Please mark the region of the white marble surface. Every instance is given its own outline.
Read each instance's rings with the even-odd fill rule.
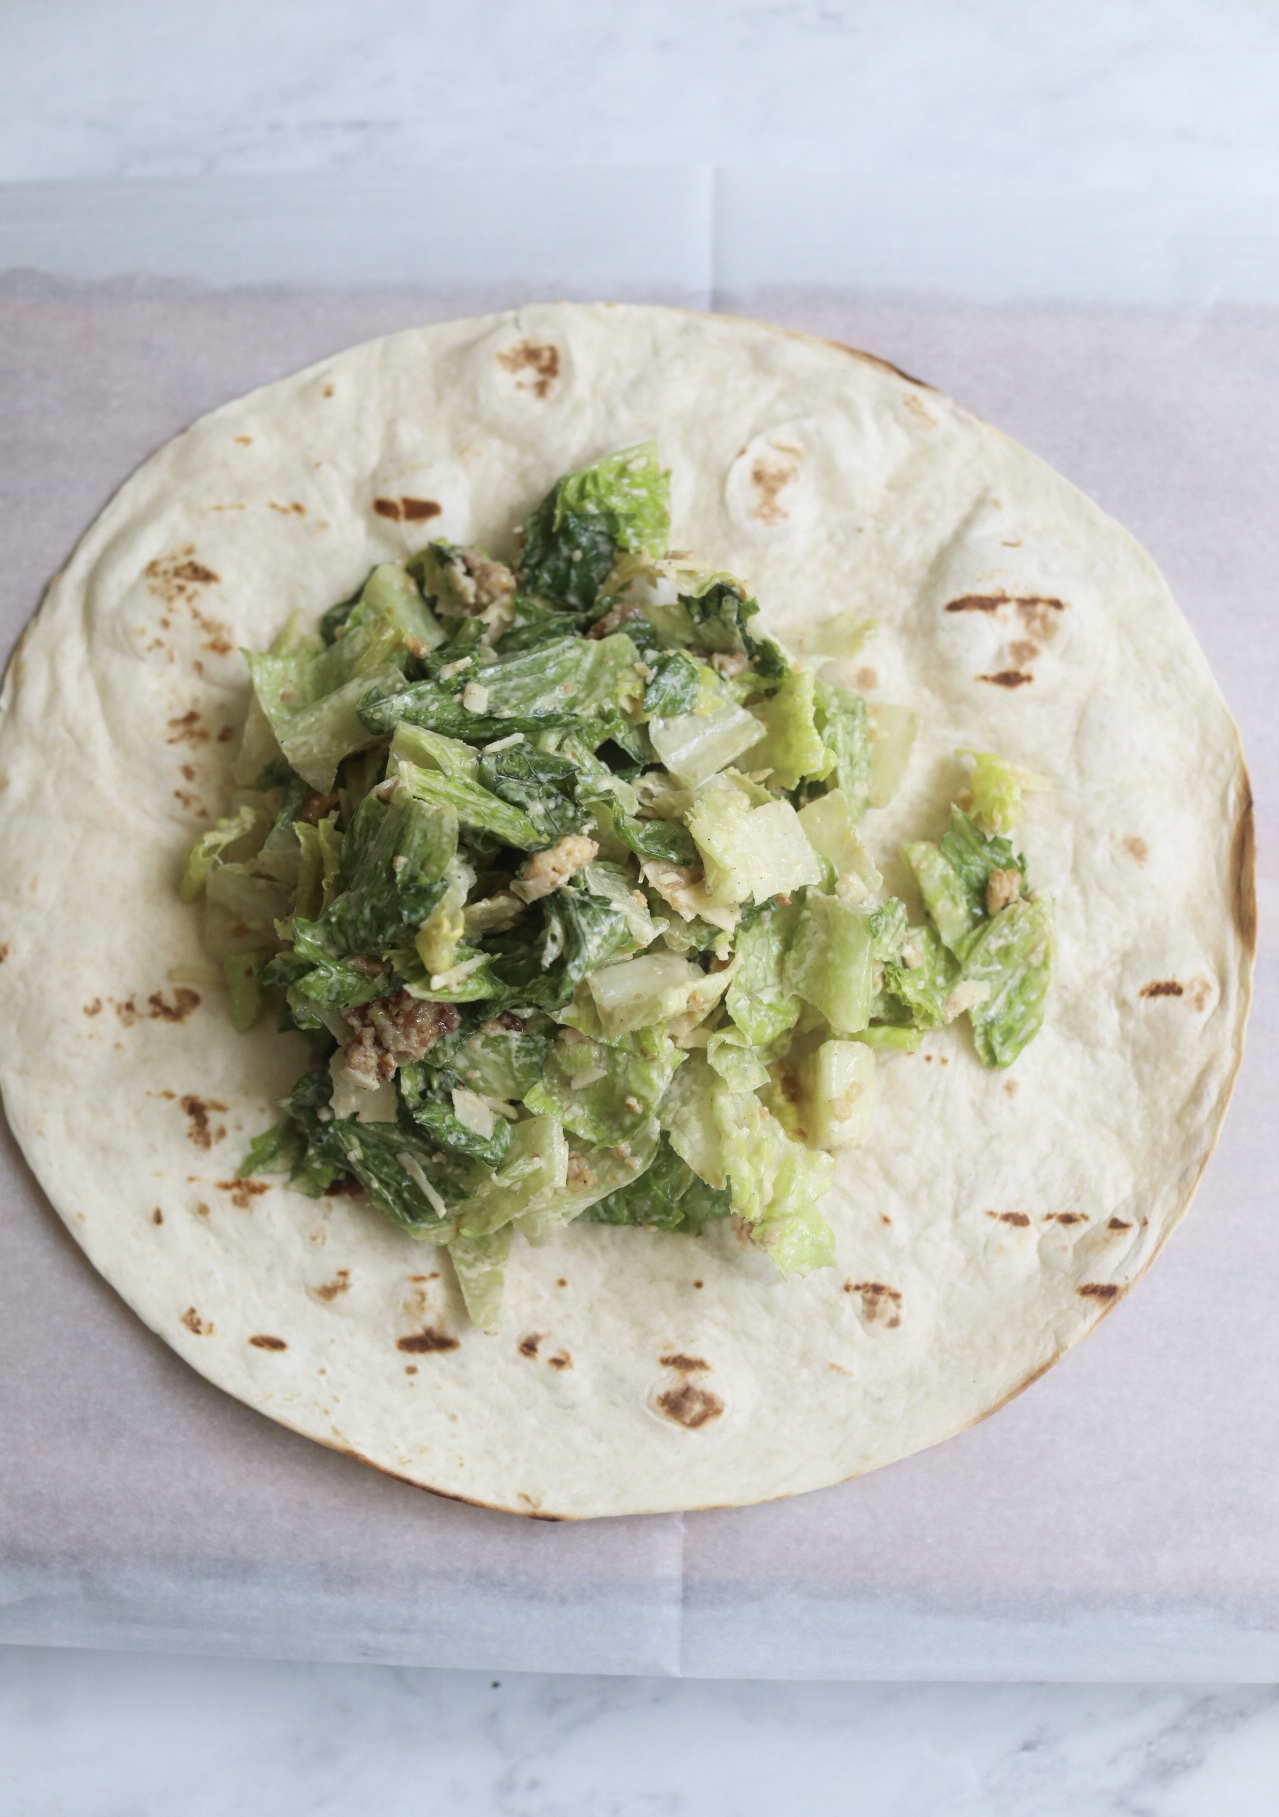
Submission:
[[[779,1813],[824,1812],[889,1817],[1273,1817],[1279,1741],[1279,1694],[1268,1688],[868,1686],[594,1679],[169,1659],[11,1648],[0,1653],[0,1807],[17,1817],[223,1817],[230,1811],[284,1817],[375,1812],[382,1817],[448,1812],[450,1817],[778,1817]]]
[[[440,0],[414,8],[395,0],[69,0],[8,0],[0,10],[0,180],[405,169],[454,164],[739,164],[843,167],[873,185],[996,196],[1033,188],[1078,199],[1116,190],[1208,206],[1228,225],[1279,195],[1279,13],[1254,0],[1070,0],[1029,9],[1010,0],[775,0],[628,0]],[[1270,1689],[783,1685],[551,1678],[158,1658],[14,1648],[0,1651],[0,1808],[21,1817],[138,1817],[448,1810],[455,1817],[613,1817],[835,1810],[889,1817],[1260,1816],[1277,1808],[1279,1701]]]
[[[1030,181],[1087,188],[1144,187],[1248,193],[1276,187],[1279,157],[1279,14],[1259,0],[1056,0],[1030,7],[1007,0],[633,0],[437,0],[411,7],[395,0],[94,0],[6,0],[0,11],[0,177],[14,178],[556,162],[839,165],[866,175],[974,176],[994,186]]]

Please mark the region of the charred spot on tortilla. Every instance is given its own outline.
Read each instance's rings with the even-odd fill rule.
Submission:
[[[663,1367],[685,1374],[709,1371],[712,1366],[700,1357],[688,1355],[682,1352],[674,1352],[662,1355],[659,1359]]]
[[[1107,1283],[1086,1283],[1076,1289],[1078,1296],[1105,1302],[1113,1300],[1120,1292],[1118,1285]]]
[[[202,1201],[198,1201],[195,1207],[196,1215],[207,1218],[210,1214],[210,1208],[207,1202]]]
[[[559,1371],[573,1367],[572,1353],[565,1351],[560,1351],[546,1359],[548,1366]]]
[[[1144,866],[1149,854],[1149,847],[1145,839],[1135,834],[1122,840],[1122,849],[1140,866]]]
[[[498,364],[515,377],[518,389],[531,390],[538,399],[546,398],[559,375],[560,367],[560,351],[555,345],[523,339],[511,346],[501,350],[495,356]],[[526,381],[522,374],[530,375]]]
[[[187,1094],[180,1099],[180,1104],[188,1119],[188,1139],[199,1148],[207,1150],[215,1143],[225,1138],[227,1131],[224,1125],[214,1126],[211,1122],[211,1114],[225,1114],[229,1106],[217,1100],[205,1100],[194,1094]]]
[[[346,1268],[338,1268],[333,1279],[310,1290],[314,1297],[328,1304],[351,1288],[351,1271]]]
[[[403,516],[406,521],[427,521],[442,514],[443,508],[437,501],[405,496],[400,499]]]
[[[397,1339],[397,1349],[414,1354],[447,1352],[459,1348],[461,1342],[456,1337],[435,1327],[427,1326],[422,1331]]]
[[[271,1190],[269,1181],[238,1177],[230,1180],[222,1180],[214,1182],[219,1190],[229,1194],[232,1204],[239,1209],[246,1210],[251,1209],[252,1199]]]
[[[546,1334],[540,1333],[529,1333],[519,1341],[517,1348],[522,1356],[532,1359],[537,1357],[540,1346]]]
[[[1149,999],[1169,997],[1180,998],[1185,994],[1183,985],[1176,980],[1159,980],[1149,982],[1140,989],[1139,996],[1144,999]]]
[[[991,673],[979,673],[974,679],[1007,689],[1015,689],[1032,682],[1034,678],[1031,674],[1015,669],[1006,669]]]
[[[268,1334],[256,1334],[249,1337],[247,1341],[250,1345],[263,1350],[274,1352],[284,1351],[288,1347],[286,1341],[274,1335]]]
[[[1029,1227],[1031,1220],[1026,1212],[1017,1210],[1000,1212],[989,1209],[986,1213],[987,1217],[1015,1227]]]
[[[201,1004],[201,996],[194,990],[183,985],[174,988],[172,1003],[168,1002],[161,992],[152,993],[148,999],[148,1017],[153,1020],[159,1020],[172,1023],[181,1023]]]
[[[879,1282],[870,1281],[866,1282],[845,1283],[844,1292],[860,1296],[860,1314],[866,1326],[882,1324],[886,1329],[894,1329],[900,1326],[903,1295],[899,1290]]]
[[[677,1387],[665,1391],[656,1397],[655,1405],[667,1419],[687,1430],[698,1430],[722,1416],[726,1405],[719,1396],[687,1380]]]
[[[172,717],[167,722],[170,734],[166,741],[170,745],[184,743],[195,747],[208,742],[211,734],[203,724],[201,716],[197,709],[192,708],[184,714]]]
[[[180,1323],[195,1336],[213,1335],[214,1329],[212,1322],[204,1320],[194,1306],[190,1306],[180,1315]]]
[[[1014,596],[1002,591],[991,594],[967,594],[954,599],[945,605],[944,610],[949,613],[975,612],[984,613],[994,613],[1009,604],[1024,614],[1044,611],[1061,613],[1066,610],[1065,603],[1059,598],[1029,595],[1023,596]]]
[[[1114,1231],[1119,1231],[1128,1230],[1132,1228],[1131,1222],[1123,1220],[1115,1216],[1110,1218],[1107,1225],[1107,1229]]]
[[[220,583],[220,575],[195,558],[195,545],[189,544],[175,554],[154,558],[143,570],[150,590],[167,606],[179,603],[190,603],[202,588]]]
[[[1088,1221],[1088,1214],[1071,1211],[1052,1213],[1045,1214],[1044,1221],[1056,1223],[1067,1226]]]
[[[151,1220],[154,1225],[162,1225],[164,1221],[163,1211],[159,1206],[152,1211]]]

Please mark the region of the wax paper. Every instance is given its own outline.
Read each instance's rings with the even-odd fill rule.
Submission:
[[[1269,376],[1279,369],[1279,315],[1228,303],[1119,308],[1113,298],[1002,302],[941,262],[936,293],[875,302],[843,249],[826,283],[809,262],[791,283],[739,197],[713,232],[703,178],[636,174],[624,257],[606,183],[583,173],[558,185],[563,231],[540,261],[466,229],[476,191],[433,192],[434,251],[392,256],[407,189],[378,214],[365,188],[345,227],[363,262],[300,250],[328,205],[313,188],[261,211],[277,232],[234,228],[252,193],[143,186],[136,195],[0,197],[0,483],[0,643],[6,651],[79,532],[136,462],[203,409],[358,339],[533,294],[615,294],[732,308],[864,345],[945,389],[1046,457],[1131,527],[1163,565],[1242,725],[1258,806],[1263,931],[1250,1050],[1222,1143],[1187,1222],[1150,1275],[1089,1340],[1018,1401],[950,1443],[842,1488],[752,1509],[562,1525],[499,1516],[429,1496],[295,1436],[218,1393],[133,1319],[67,1236],[6,1135],[0,1156],[0,1640],[502,1668],[736,1676],[1158,1678],[1279,1676],[1279,1231],[1272,1202],[1279,1147],[1279,952],[1267,910],[1279,894],[1279,648],[1272,603],[1279,558],[1279,438]],[[492,176],[483,193],[512,236],[530,199],[528,173],[507,194]]]

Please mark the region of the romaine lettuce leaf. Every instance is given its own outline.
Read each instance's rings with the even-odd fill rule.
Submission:
[[[703,667],[682,650],[656,651],[649,662],[649,675],[643,697],[643,710],[650,717],[672,718],[695,711],[701,694]]]
[[[716,786],[701,793],[686,821],[702,857],[708,894],[713,902],[734,905],[752,898],[758,903],[779,894],[787,895],[823,880],[822,862],[810,844],[795,810],[788,801],[772,800],[753,808],[740,788]]]
[[[868,914],[835,898],[810,891],[800,913],[787,963],[786,975],[791,988],[823,1014],[835,1034],[850,1035],[867,1026],[870,1018],[873,980],[871,923]]]
[[[742,708],[728,701],[709,712],[693,712],[670,718],[655,717],[649,721],[648,731],[655,750],[666,768],[687,788],[696,789],[750,748],[759,739],[760,721]]]
[[[288,762],[311,787],[322,792],[331,790],[339,763],[350,754],[370,747],[383,733],[368,726],[357,709],[368,693],[393,692],[402,686],[401,670],[391,662],[369,672],[350,674],[339,646],[326,650],[322,645],[285,656],[245,652],[257,699]]]
[[[510,1144],[505,1161],[497,1171],[487,1175],[453,1208],[460,1232],[468,1236],[487,1236],[540,1206],[539,1202],[564,1189],[567,1178],[569,1152],[562,1128],[554,1117],[534,1116],[512,1126]]]
[[[484,751],[479,758],[478,781],[484,788],[524,813],[532,825],[540,845],[549,846],[564,835],[584,830],[590,814],[577,803],[574,791],[578,768],[569,757],[540,750],[526,741],[502,749]]]
[[[878,1099],[878,1086],[874,1054],[871,1045],[858,1039],[826,1041],[799,1062],[798,1072],[802,1088],[806,1139],[817,1147],[830,1150],[863,1145],[869,1140]]]
[[[272,956],[271,950],[258,950],[226,955],[223,960],[224,975],[231,999],[232,1019],[237,1032],[246,1033],[256,1025],[264,1005],[263,973]]]
[[[912,709],[886,702],[876,704],[868,710],[868,732],[870,743],[870,772],[868,782],[868,805],[873,809],[883,808],[893,799],[905,778],[918,729],[919,715]]]
[[[833,786],[843,791],[855,821],[860,821],[867,807],[871,773],[871,759],[866,702],[863,698],[819,680],[814,684],[817,721],[831,760],[827,774]]]
[[[786,978],[785,963],[799,915],[799,908],[770,905],[741,928],[736,941],[737,967],[725,999],[729,1017],[755,1046],[766,1046],[787,1032],[799,1018],[802,1000]]]
[[[486,1096],[507,1100],[521,1100],[542,1076],[551,1044],[548,1038],[534,1033],[487,1025],[465,1038],[449,1055],[447,1064],[470,1088]]]
[[[323,925],[331,933],[339,953],[374,954],[410,940],[445,892],[445,876],[457,850],[457,815],[450,803],[436,804],[416,798],[406,786],[397,786],[388,802],[371,793],[362,800],[345,835],[342,853],[342,888],[323,915]],[[414,778],[427,773],[413,770]]]
[[[583,972],[606,1035],[621,1035],[637,1029],[650,1028],[700,1008],[703,1015],[727,988],[727,976],[706,973],[697,965],[673,952],[651,951],[595,971]]]
[[[405,788],[420,802],[451,809],[457,821],[469,829],[490,834],[501,843],[525,850],[539,849],[554,842],[543,838],[530,816],[480,785],[459,775],[448,775],[404,762],[398,770]]]
[[[486,1236],[457,1235],[448,1243],[448,1251],[470,1319],[479,1330],[492,1335],[500,1326],[504,1293],[505,1275],[511,1244],[511,1227],[507,1225]]]
[[[700,1236],[708,1223],[730,1214],[730,1195],[726,1189],[716,1191],[703,1183],[664,1137],[650,1166],[636,1180],[601,1199],[584,1214],[589,1221],[612,1225],[639,1226]]]
[[[792,1140],[755,1096],[719,1088],[713,1102],[733,1211],[752,1227],[752,1238],[767,1251],[783,1274],[804,1274],[817,1267],[833,1265],[835,1258],[833,1234],[817,1209],[817,1203],[834,1181],[834,1162],[829,1155]]]
[[[763,740],[748,749],[743,762],[752,770],[770,769],[772,786],[785,792],[795,789],[803,779],[824,779],[836,766],[836,753],[818,731],[815,715],[815,677],[806,671],[790,670],[770,698],[754,710],[764,729]]]
[[[179,897],[185,904],[193,901],[205,884],[210,873],[222,860],[222,854],[229,847],[252,833],[259,819],[258,811],[246,803],[233,815],[220,819],[196,839],[185,860],[179,885]]]
[[[643,1027],[630,1034],[625,1042],[592,1040],[574,1029],[565,1029],[551,1048],[543,1078],[526,1093],[525,1103],[532,1112],[557,1117],[565,1129],[595,1144],[611,1144],[630,1139],[655,1113],[684,1054],[657,1030]]]
[[[431,1069],[418,1062],[401,1065],[398,1075],[401,1097],[410,1117],[438,1145],[494,1169],[500,1167],[509,1149],[511,1124],[488,1109],[481,1127],[460,1117],[448,1086],[437,1085]]]
[[[669,475],[660,469],[654,444],[637,445],[568,475],[560,480],[525,524],[520,571],[522,589],[586,612],[595,607],[619,552],[645,552],[657,557],[664,552],[669,532]]]
[[[882,977],[882,990],[897,999],[909,1013],[912,1021],[919,1029],[930,1030],[942,1026],[946,1001],[956,977],[956,964],[929,927],[916,927],[909,930],[903,939],[902,956],[885,963]]]
[[[961,983],[987,984],[990,995],[968,1010],[978,1054],[985,1065],[1003,1068],[1012,1064],[1041,1027],[1052,968],[1055,941],[1052,900],[1040,895],[1012,902],[980,929],[966,951],[960,976]]]

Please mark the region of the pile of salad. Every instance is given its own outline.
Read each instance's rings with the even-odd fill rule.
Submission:
[[[301,1193],[357,1192],[411,1234],[448,1247],[473,1322],[495,1329],[513,1232],[542,1245],[573,1219],[698,1234],[730,1213],[787,1276],[834,1263],[833,1234],[820,1209],[840,1149],[869,1139],[879,1058],[914,1050],[925,1032],[966,1015],[981,1062],[1007,1067],[1040,1027],[1053,957],[1052,910],[1009,840],[1025,777],[994,754],[971,754],[969,786],[940,839],[904,846],[928,919],[917,925],[884,886],[858,828],[900,785],[915,733],[915,717],[830,684],[816,659],[850,655],[873,626],[836,614],[796,659],[756,628],[758,605],[741,582],[669,554],[669,477],[646,444],[563,477],[520,530],[514,569],[475,549],[436,540],[407,562],[382,564],[313,630],[291,621],[267,653],[246,654],[254,690],[230,813],[194,843],[180,880],[183,900],[203,899],[205,942],[223,963],[237,1029],[251,1030],[266,1008],[312,1048],[281,1123],[254,1140],[242,1173],[283,1172]]]

